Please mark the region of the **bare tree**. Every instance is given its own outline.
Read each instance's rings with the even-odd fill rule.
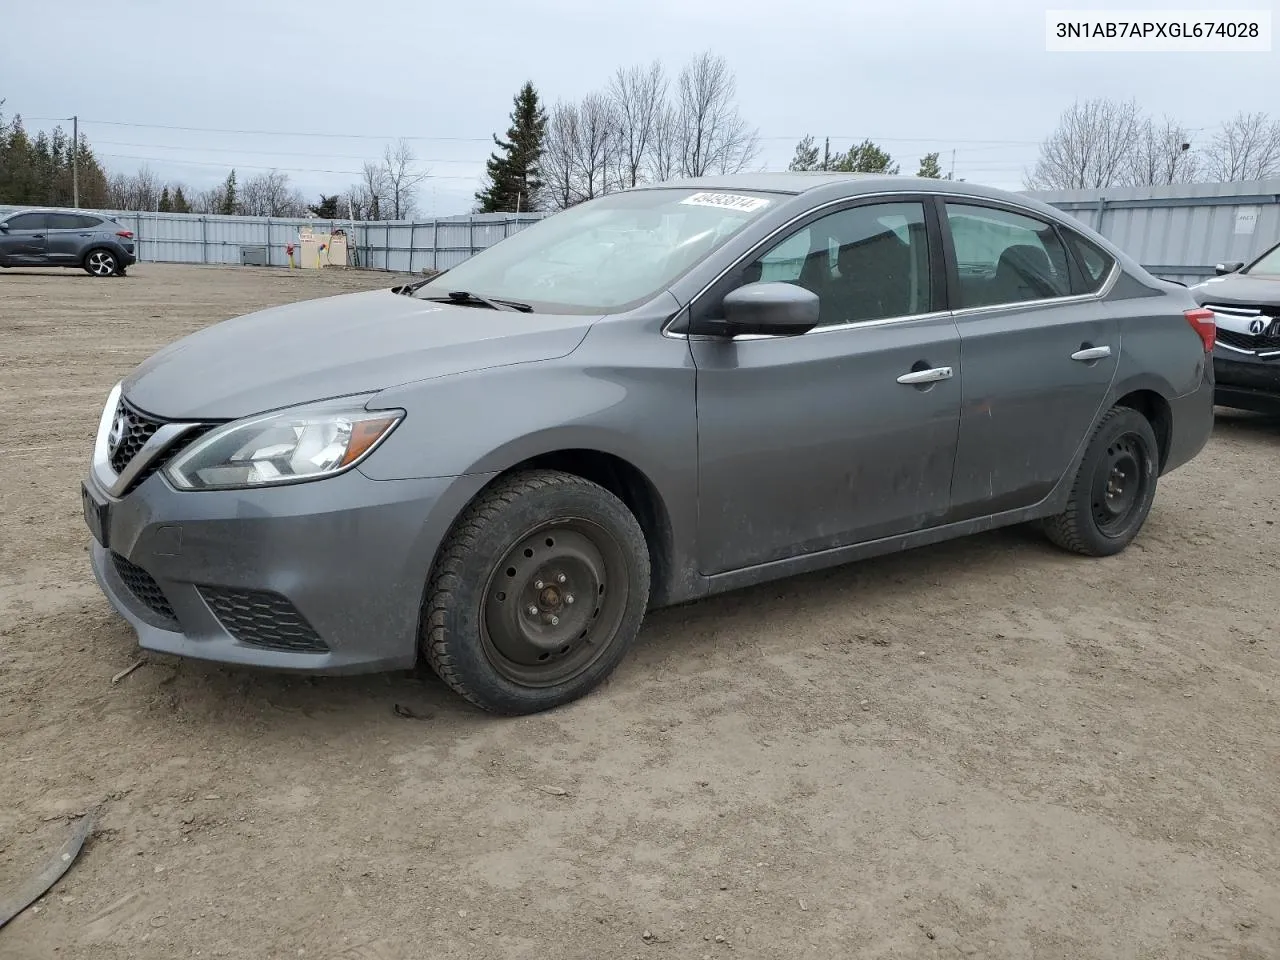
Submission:
[[[107,179],[107,207],[111,209],[137,211],[154,211],[158,209],[162,188],[162,184],[148,166],[144,163],[134,175],[116,174]]]
[[[659,182],[669,180],[678,175],[680,170],[680,120],[678,112],[670,103],[664,103],[655,118],[654,131],[647,158],[646,171],[650,179]]]
[[[543,196],[539,198],[541,204],[552,210],[562,210],[574,205],[575,188],[574,183],[579,135],[578,112],[577,105],[560,101],[555,104],[550,113],[544,135],[543,152],[540,165],[543,181]]]
[[[1117,102],[1100,98],[1083,102],[1077,101],[1064,112],[1054,133],[1042,144],[1034,172],[1028,179],[1027,187],[1040,189],[1074,189],[1107,187],[1119,184],[1124,178],[1139,135],[1141,118],[1134,100]]]
[[[363,165],[360,181],[351,187],[347,195],[358,220],[379,220],[383,218],[390,207],[388,200],[388,186],[384,166],[367,160]]]
[[[389,209],[384,212],[394,220],[406,219],[413,211],[416,205],[416,187],[429,176],[428,171],[417,169],[417,159],[408,141],[402,138],[396,144],[387,146],[384,151],[382,171]]]
[[[1218,181],[1242,181],[1268,179],[1280,175],[1280,123],[1270,119],[1265,112],[1252,113],[1240,112],[1224,124],[1213,140],[1208,152],[1207,167],[1211,178]]]
[[[636,66],[619,69],[610,82],[608,94],[616,125],[614,146],[617,169],[614,179],[624,188],[636,186],[643,179],[645,163],[651,152],[657,126],[666,106],[668,82],[661,62],[656,60],[647,67]]]
[[[725,58],[704,51],[683,68],[678,78],[678,118],[680,169],[684,176],[701,176],[711,173],[737,173],[746,168],[759,151],[759,136],[740,116],[736,103],[736,81]]]
[[[1130,156],[1124,178],[1125,185],[1146,186],[1194,182],[1198,173],[1199,164],[1197,155],[1191,148],[1191,139],[1188,129],[1166,116],[1159,124],[1148,118],[1140,123],[1132,152]]]
[[[291,187],[288,174],[277,170],[272,170],[245,180],[239,190],[238,213],[242,215],[282,217],[306,215],[306,203],[299,191]]]

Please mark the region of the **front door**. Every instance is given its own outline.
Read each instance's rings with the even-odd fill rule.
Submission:
[[[699,443],[699,559],[702,572],[711,575],[935,525],[946,515],[957,441],[961,394],[960,340],[952,319],[941,307],[941,259],[933,211],[919,200],[856,204],[807,222],[758,257],[748,260],[711,290],[692,320],[716,316],[722,296],[744,282],[782,280],[805,286],[821,297],[821,325],[803,336],[724,339],[692,336],[690,345],[696,366]]]
[[[43,213],[23,213],[9,218],[7,222],[8,231],[0,231],[0,256],[7,265],[38,265],[43,263],[46,246],[46,223],[47,215]]]
[[[1065,242],[1084,243],[1048,222],[990,204],[949,202],[944,205],[956,266],[952,299],[965,362],[964,400],[953,490],[953,521],[1034,505],[1047,496],[1070,467],[1074,455],[1094,425],[1116,372],[1120,349],[1119,324],[1105,304],[1089,295],[1101,287],[1111,264],[1069,256]]]

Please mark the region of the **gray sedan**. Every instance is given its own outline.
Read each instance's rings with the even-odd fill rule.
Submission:
[[[1214,319],[1184,287],[1159,280],[1086,227],[1031,199],[965,183],[849,175],[763,174],[657,184],[608,195],[552,216],[426,282],[275,308],[215,325],[162,349],[109,392],[82,495],[97,580],[146,649],[234,664],[329,673],[409,668],[422,656],[452,689],[480,708],[513,715],[547,709],[585,695],[619,664],[651,608],[1015,523],[1035,522],[1057,546],[1091,557],[1118,553],[1140,532],[1162,476],[1198,455],[1212,430]]]

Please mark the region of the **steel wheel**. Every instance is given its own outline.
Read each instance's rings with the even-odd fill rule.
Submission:
[[[540,525],[517,542],[496,566],[486,584],[481,621],[481,637],[486,656],[496,671],[509,681],[528,687],[548,687],[563,683],[583,673],[607,650],[628,606],[629,586],[621,544],[601,526],[585,519],[559,519]]]
[[[92,276],[105,277],[111,276],[117,272],[117,261],[113,254],[105,250],[95,250],[90,253],[86,259],[85,268]]]
[[[1142,454],[1141,439],[1132,433],[1126,433],[1116,438],[1107,448],[1095,471],[1091,489],[1091,504],[1094,521],[1099,532],[1105,536],[1113,536],[1125,530],[1136,508],[1146,482],[1145,467],[1147,460]]]

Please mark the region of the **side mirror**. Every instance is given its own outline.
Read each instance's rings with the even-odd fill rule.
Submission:
[[[0,223],[0,233],[5,233],[9,232],[9,227],[7,223]]]
[[[738,287],[725,296],[723,302],[724,320],[718,331],[728,335],[761,334],[780,336],[794,336],[807,332],[818,325],[820,301],[816,294],[798,285],[784,282],[755,282]]]
[[[1230,262],[1220,262],[1215,265],[1215,274],[1220,276],[1237,272],[1245,265],[1240,261],[1232,261]]]

